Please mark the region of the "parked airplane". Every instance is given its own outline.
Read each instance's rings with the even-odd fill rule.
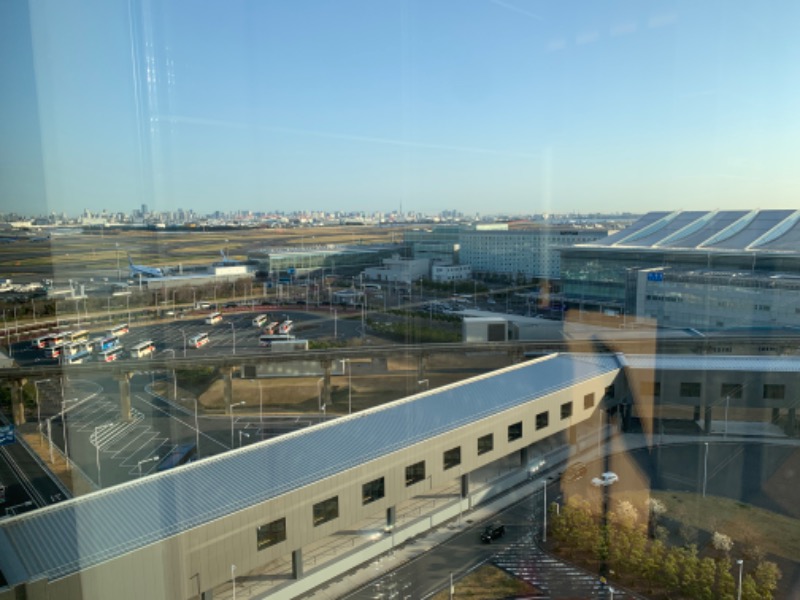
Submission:
[[[131,276],[140,275],[152,278],[164,277],[164,272],[161,268],[144,266],[142,265],[135,265],[132,260],[129,254],[128,256]]]
[[[236,265],[241,264],[241,261],[229,258],[226,254],[224,250],[220,250],[220,253],[222,257],[222,265]]]

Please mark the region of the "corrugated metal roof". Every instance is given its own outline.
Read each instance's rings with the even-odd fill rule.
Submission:
[[[800,360],[793,356],[754,356],[684,355],[624,355],[629,367],[635,369],[660,370],[727,371],[792,373],[800,372]]]
[[[648,235],[625,241],[620,242],[617,246],[629,246],[644,247],[653,246],[677,232],[688,226],[697,220],[707,215],[707,211],[693,211],[689,212],[682,212],[677,215],[662,227]]]
[[[0,567],[10,584],[42,577],[56,579],[299,488],[342,471],[485,418],[577,383],[617,370],[619,366],[614,356],[554,355],[541,360],[509,368],[400,401],[177,469],[0,522]]]
[[[663,212],[652,212],[648,213],[623,230],[607,237],[592,242],[588,245],[612,246],[628,238],[655,223],[671,213],[665,211]]]
[[[772,229],[780,224],[780,222],[792,215],[793,210],[764,210],[758,212],[754,219],[743,229],[735,235],[722,239],[716,243],[710,244],[706,247],[718,249],[735,250],[745,250],[752,243]]]
[[[663,248],[695,248],[712,237],[712,236],[746,215],[748,211],[722,211],[712,216],[701,228],[684,237],[680,237],[668,242],[660,244]]]

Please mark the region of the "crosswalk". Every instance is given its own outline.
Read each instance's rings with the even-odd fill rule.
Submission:
[[[533,531],[515,542],[510,544],[494,558],[493,562],[496,566],[536,587],[543,595],[536,598],[590,598],[627,600],[638,597],[623,590],[619,590],[603,584],[597,576],[553,557],[542,550],[536,542]]]

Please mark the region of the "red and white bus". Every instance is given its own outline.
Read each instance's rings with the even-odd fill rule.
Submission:
[[[123,350],[124,349],[120,346],[101,352],[98,359],[102,362],[111,362],[116,361],[122,358]]]
[[[222,314],[218,312],[214,312],[209,315],[205,318],[205,323],[211,325],[215,325],[223,320]]]
[[[128,333],[129,332],[129,328],[128,324],[123,324],[108,330],[108,337],[119,337]]]
[[[194,348],[200,348],[208,344],[210,340],[208,333],[201,333],[189,339],[189,345]]]
[[[139,343],[133,346],[130,350],[130,356],[137,359],[146,357],[152,355],[155,351],[155,345],[151,340],[147,340]]]

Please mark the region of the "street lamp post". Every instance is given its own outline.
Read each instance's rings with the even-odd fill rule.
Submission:
[[[258,381],[259,393],[259,414],[260,432],[260,436],[263,440],[263,392],[262,388],[261,381]]]
[[[546,478],[543,482],[543,491],[544,489],[543,498],[543,542],[546,543],[547,541],[547,483],[548,483]]]
[[[67,428],[66,424],[65,415],[66,400],[62,398],[61,407],[62,429],[64,441],[64,452],[66,463],[67,470],[70,466],[68,451],[68,443]]]
[[[317,382],[318,392],[318,406],[321,413],[322,411],[322,406],[321,397],[322,385],[320,385],[324,383],[324,378],[319,378]]]
[[[142,465],[150,462],[154,462],[158,460],[159,456],[157,454],[156,456],[141,460],[137,462],[138,478],[142,478]]]
[[[343,367],[345,363],[347,363],[348,369],[348,414],[352,414],[352,374],[351,359],[342,359]]]
[[[48,380],[37,380],[39,381],[34,381],[34,383],[36,394],[37,416],[37,426],[41,439],[42,433],[41,417],[40,404],[40,395],[38,385],[47,381]]]
[[[727,438],[728,428],[728,418],[729,402],[730,396],[726,394],[725,401],[726,401],[725,408],[725,415],[724,434],[724,438]]]
[[[94,430],[94,438],[96,450],[96,463],[98,474],[98,487],[102,490],[101,466],[100,457],[100,447],[99,430],[107,427],[111,424],[103,424],[95,427]],[[66,443],[66,436],[65,441]]]
[[[743,559],[737,559],[736,562],[739,568],[738,577],[738,583],[737,600],[741,600],[742,594],[742,585],[743,563]]]
[[[181,328],[180,331],[182,335],[183,339],[183,357],[186,358],[186,336],[185,329]]]
[[[235,404],[231,404],[230,408],[231,420],[231,449],[235,448],[234,447],[234,408],[236,407],[245,405],[246,403],[244,400]]]
[[[232,600],[236,600],[236,581],[235,577],[236,565],[232,563],[231,567],[232,587]]]
[[[242,440],[243,436],[249,439],[250,438],[250,434],[249,433],[245,433],[242,429],[238,431],[239,437],[239,447],[241,448],[243,444],[242,445]]]
[[[704,459],[703,480],[702,495],[705,499],[706,496],[707,478],[707,465],[708,461],[709,443],[704,441],[705,450],[704,448]]]
[[[232,341],[233,345],[232,354],[235,355],[236,353],[236,340],[235,327],[234,323],[229,323],[232,329]]]
[[[173,367],[172,371],[173,379],[173,400],[177,401],[177,386],[176,371]],[[172,359],[175,359],[175,349],[166,349],[162,351],[165,353],[169,352],[172,353]]]

